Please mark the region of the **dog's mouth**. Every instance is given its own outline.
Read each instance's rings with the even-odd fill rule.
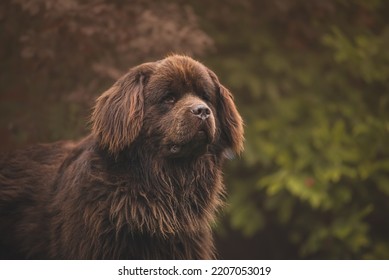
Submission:
[[[201,128],[191,136],[184,140],[185,141],[171,142],[166,145],[167,150],[169,156],[174,158],[183,157],[188,157],[192,156],[199,155],[206,153],[208,148],[208,145],[212,143],[213,137],[207,129]]]
[[[210,139],[210,135],[208,135],[207,131],[204,129],[200,129],[194,136],[195,140],[199,140],[200,141],[205,140],[209,142],[211,142]]]

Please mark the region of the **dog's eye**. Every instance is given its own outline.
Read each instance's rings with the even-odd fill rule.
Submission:
[[[163,99],[163,102],[166,104],[174,104],[176,101],[176,99],[173,95],[169,94]]]
[[[206,93],[205,92],[202,96],[203,99],[208,102],[211,100],[210,97],[210,95]]]

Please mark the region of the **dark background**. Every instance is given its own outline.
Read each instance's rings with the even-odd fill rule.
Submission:
[[[161,1],[3,0],[0,4],[0,151],[4,152],[39,142],[47,142],[63,139],[78,139],[89,132],[88,119],[94,99],[106,89],[129,68],[143,62],[160,59],[170,53],[187,54],[201,61],[215,71],[224,85],[234,93],[238,108],[244,118],[246,138],[244,155],[228,163],[225,173],[225,182],[228,188],[228,202],[215,228],[220,259],[389,259],[389,4],[386,0],[363,1],[332,0],[216,1]]]

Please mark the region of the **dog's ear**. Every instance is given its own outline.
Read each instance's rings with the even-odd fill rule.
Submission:
[[[216,86],[217,90],[218,99],[217,100],[217,113],[221,128],[221,139],[225,147],[223,154],[228,158],[233,158],[235,154],[240,154],[243,150],[244,134],[243,125],[243,121],[241,117],[236,108],[234,101],[233,96],[230,91],[221,84],[218,79],[215,73],[209,70],[209,73]]]
[[[130,69],[127,74],[122,77],[110,88],[97,98],[96,103],[91,117],[92,129],[92,133],[100,140],[100,146],[107,149],[111,154],[116,154],[131,144],[138,135],[143,124],[144,106],[144,98],[143,91],[149,77],[152,73],[154,69],[154,63],[146,63]]]

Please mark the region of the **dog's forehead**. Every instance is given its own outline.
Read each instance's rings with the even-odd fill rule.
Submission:
[[[157,83],[161,86],[169,87],[173,86],[178,87],[183,87],[187,89],[197,89],[201,88],[206,91],[212,92],[215,90],[215,86],[208,71],[209,71],[207,67],[200,63],[188,57],[182,56],[173,56],[165,59],[159,62],[154,73],[151,78],[151,82]]]

